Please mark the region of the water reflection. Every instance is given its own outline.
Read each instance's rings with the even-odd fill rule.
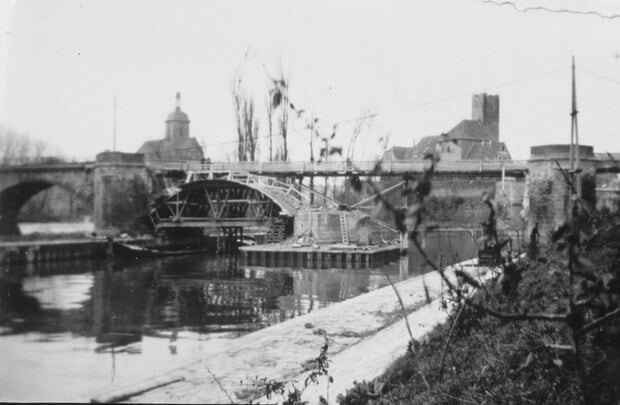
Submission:
[[[132,260],[60,262],[41,266],[14,267],[0,272],[0,354],[10,369],[0,370],[0,385],[10,387],[1,400],[87,400],[83,393],[119,379],[134,378],[178,365],[217,350],[229,339],[307,313],[387,284],[383,270],[396,280],[401,272],[398,264],[374,270],[333,270],[249,268],[239,267],[237,257],[217,258],[206,256],[187,256],[137,261]],[[72,364],[62,373],[58,372],[59,364]],[[24,384],[32,378],[35,384]]]
[[[190,331],[198,334],[229,333],[236,336],[280,322],[386,285],[385,270],[395,281],[428,271],[420,257],[413,255],[408,265],[406,259],[385,268],[372,270],[334,269],[328,270],[239,267],[237,257],[219,258],[204,256],[189,256],[140,261],[76,262],[62,262],[47,266],[14,268],[5,271],[0,277],[0,324],[3,332],[16,334],[29,332],[58,333],[64,332],[93,338],[104,347],[124,346],[141,340],[142,336],[171,336],[171,332]],[[476,246],[468,232],[460,232],[453,235],[426,235],[426,250],[430,257],[438,262],[441,254],[445,264],[475,256]]]
[[[300,315],[377,288],[387,283],[381,270],[305,270],[254,268],[240,268],[236,257],[218,258],[199,256],[185,256],[146,261],[84,262],[58,263],[52,266],[12,268],[0,277],[0,325],[4,327],[4,333],[16,334],[30,332],[58,333],[63,332],[92,337],[104,347],[123,346],[140,340],[143,335],[159,336],[167,332],[184,330],[201,334],[227,332],[239,335]],[[400,274],[397,264],[385,269],[396,277]]]
[[[8,268],[0,271],[0,356],[5,364],[0,370],[0,384],[5,390],[0,400],[39,401],[89,400],[88,394],[110,382],[136,378],[172,368],[225,348],[230,339],[387,285],[386,272],[394,282],[425,271],[415,257],[409,265],[407,259],[379,269],[332,269],[328,270],[240,267],[236,257],[222,258],[196,255],[142,260],[76,261]],[[471,249],[471,238],[463,235],[447,240],[426,239],[427,251],[436,256],[446,250]]]

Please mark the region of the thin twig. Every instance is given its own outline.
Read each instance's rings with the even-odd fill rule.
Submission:
[[[414,339],[409,321],[407,315],[405,306],[401,296],[398,290],[385,270],[384,274],[395,292],[401,307],[402,315],[405,321],[409,336],[410,336],[410,342],[412,346],[414,343]],[[422,370],[418,366],[417,370],[426,386],[429,391],[431,390],[430,384],[428,382]]]
[[[414,340],[410,324],[408,320],[405,306],[401,296],[398,290],[387,273],[387,272],[383,271],[385,276],[393,289],[396,295],[398,300],[401,307],[402,315],[405,321],[409,336],[410,336],[411,342],[415,341]]]
[[[544,344],[543,346],[546,348],[555,350],[559,350],[572,351],[573,349],[574,348],[570,345],[552,344]]]
[[[613,318],[620,315],[620,308],[618,308],[598,318],[583,326],[578,332],[580,335],[585,333]]]
[[[508,313],[495,310],[486,307],[475,303],[468,297],[463,297],[463,301],[469,305],[486,313],[500,319],[505,320],[521,321],[522,320],[531,321],[538,320],[564,322],[568,322],[568,314],[527,313]],[[438,271],[450,290],[457,291],[457,287],[450,281],[443,270],[438,268],[436,264],[431,261],[426,253],[419,244],[417,240],[413,239],[413,243],[429,266]]]
[[[581,393],[583,397],[584,404],[590,403],[589,398],[589,388],[587,383],[587,379],[584,362],[581,356],[581,351],[579,339],[579,329],[575,327],[574,318],[576,314],[576,310],[574,294],[574,278],[575,274],[574,265],[577,260],[575,252],[576,246],[573,238],[569,236],[568,257],[569,283],[568,289],[569,303],[569,316],[573,321],[567,323],[571,331],[573,351],[577,373],[579,377]],[[574,228],[570,232],[577,232]]]
[[[461,305],[459,310],[453,322],[446,340],[442,354],[440,363],[439,378],[439,382],[443,381],[442,380],[445,362],[445,359],[447,352],[454,330],[455,330],[461,315],[466,305]]]
[[[458,402],[459,403],[465,403],[477,405],[479,403],[471,400],[468,400],[451,395],[447,393],[442,394],[449,398]]]
[[[235,404],[235,402],[216,376],[210,369],[206,364],[205,367],[206,369],[215,381],[220,389],[227,397],[231,404]]]

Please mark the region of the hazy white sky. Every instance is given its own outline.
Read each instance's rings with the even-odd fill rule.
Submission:
[[[426,135],[444,132],[471,115],[471,95],[483,91],[500,95],[500,136],[515,158],[528,158],[530,145],[570,141],[570,56],[576,55],[580,135],[582,143],[594,145],[596,151],[620,151],[620,18],[606,19],[591,15],[560,14],[541,11],[519,12],[509,6],[497,6],[480,0],[378,1],[140,1],[88,0],[20,1],[0,0],[0,123],[38,139],[45,139],[55,151],[80,159],[92,159],[98,153],[112,147],[114,95],[118,96],[117,149],[133,153],[146,140],[163,138],[165,116],[173,110],[176,90],[182,93],[182,107],[192,120],[190,133],[206,146],[206,154],[216,160],[225,159],[234,149],[235,131],[230,87],[236,68],[242,70],[247,91],[257,96],[261,107],[261,133],[266,136],[267,126],[263,103],[268,74],[275,75],[281,67],[290,77],[290,101],[318,116],[326,133],[334,122],[340,122],[337,142],[346,147],[351,131],[351,120],[369,109],[378,114],[371,128],[358,141],[356,159],[371,159],[378,151],[376,138],[390,133],[390,145],[409,145]],[[516,0],[518,7],[537,5],[595,10],[607,15],[620,12],[620,1]],[[294,160],[308,160],[307,134],[301,121],[291,118],[291,155]]]

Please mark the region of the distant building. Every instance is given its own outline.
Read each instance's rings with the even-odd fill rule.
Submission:
[[[510,160],[511,158],[504,142],[499,142],[499,95],[475,94],[472,100],[472,120],[463,120],[448,132],[440,135],[423,137],[414,147],[394,147],[385,151],[384,160],[418,160],[430,153],[442,160]]]
[[[383,160],[386,161],[409,160],[413,159],[413,155],[414,147],[407,147],[395,146],[384,151]]]
[[[165,138],[160,140],[147,141],[141,146],[137,152],[145,155],[146,161],[161,160],[200,160],[204,158],[203,150],[196,139],[189,136],[189,127],[190,121],[187,114],[180,110],[180,93],[176,93],[176,109],[168,115],[165,125]]]

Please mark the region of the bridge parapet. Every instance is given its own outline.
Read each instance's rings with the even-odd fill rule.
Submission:
[[[94,162],[78,162],[76,163],[61,163],[39,164],[8,165],[0,165],[0,174],[4,174],[8,173],[17,174],[43,173],[56,172],[65,172],[88,171],[94,169]]]
[[[237,172],[244,172],[256,174],[278,176],[347,176],[356,174],[366,176],[384,176],[423,173],[425,162],[420,160],[399,161],[384,161],[379,163],[375,161],[339,162],[212,162],[188,161],[182,162],[158,161],[151,161],[147,163],[150,168],[158,170],[174,170],[218,173]],[[527,161],[482,161],[464,160],[462,161],[439,161],[436,165],[436,174],[441,175],[460,175],[474,174],[484,176],[499,177],[503,175],[511,177],[523,177],[527,169]]]

